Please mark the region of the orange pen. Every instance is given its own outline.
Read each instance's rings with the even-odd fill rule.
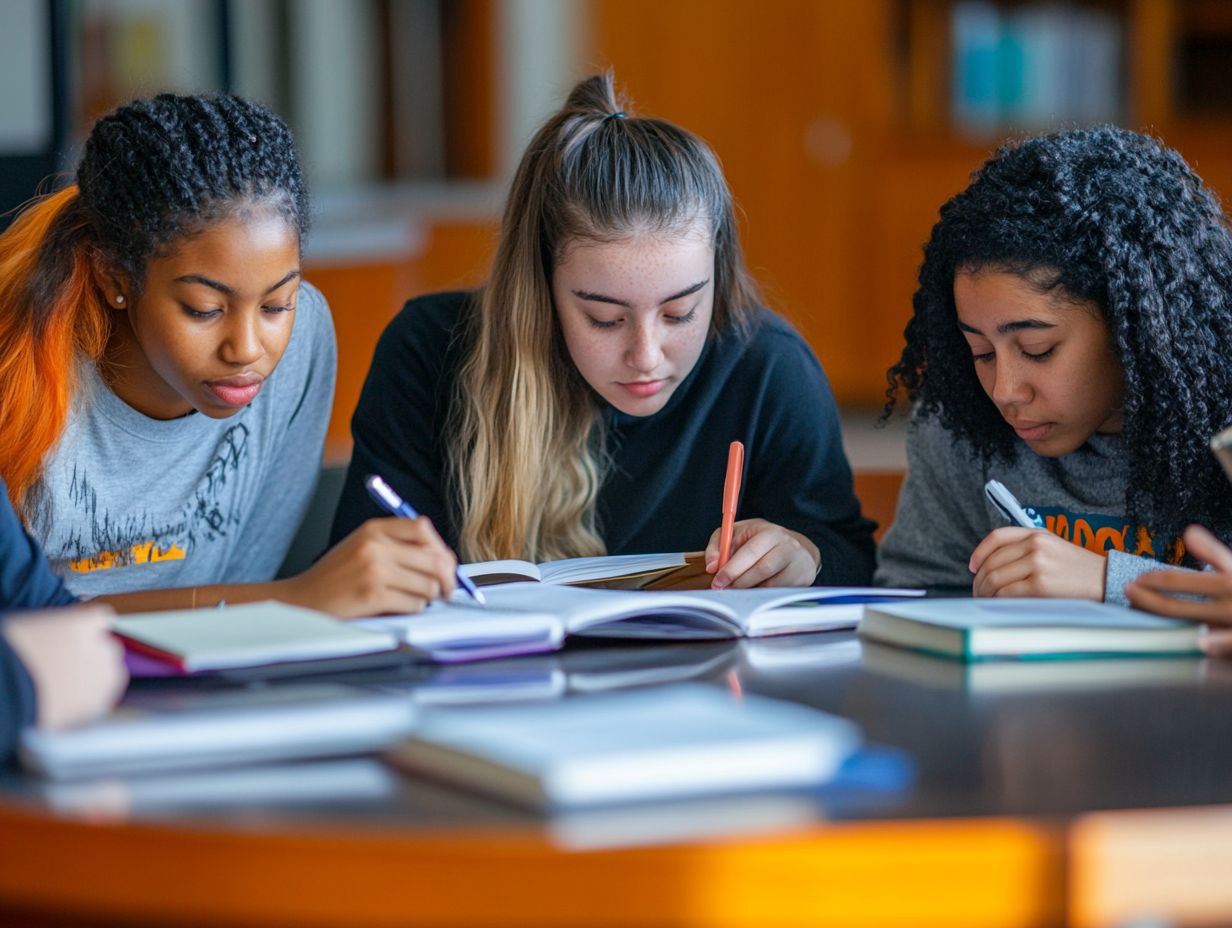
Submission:
[[[720,570],[730,559],[735,517],[741,485],[744,456],[744,445],[739,441],[734,441],[730,444],[723,495],[718,566]]]

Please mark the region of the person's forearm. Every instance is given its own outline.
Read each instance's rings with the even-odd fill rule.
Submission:
[[[221,603],[234,604],[273,599],[294,602],[291,585],[285,580],[260,583],[203,585],[190,587],[139,591],[98,596],[92,601],[108,604],[119,613],[131,613],[208,607],[216,606]]]

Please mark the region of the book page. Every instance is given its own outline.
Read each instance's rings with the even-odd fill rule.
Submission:
[[[860,587],[780,587],[766,588],[694,591],[688,595],[698,599],[722,603],[739,616],[744,634],[751,637],[854,628],[860,619],[865,603],[919,598],[925,591],[912,589]]]
[[[656,592],[590,589],[551,585],[532,588],[515,584],[489,588],[486,594],[491,605],[503,609],[543,609],[559,616],[567,633],[636,638],[732,638],[741,635],[739,618],[732,609],[720,602],[703,600],[688,592]]]
[[[537,584],[516,583],[503,586],[489,587],[485,594],[490,606],[486,608],[455,601],[447,603],[435,602],[419,614],[374,617],[353,622],[366,628],[391,632],[410,645],[429,653],[433,659],[444,662],[487,659],[494,657],[549,651],[559,648],[564,636],[564,626],[560,618],[537,601],[545,588]],[[516,590],[531,594],[531,598],[524,598],[525,608],[506,608],[492,595],[503,590]]]
[[[560,584],[580,583],[598,580],[613,580],[619,578],[630,578],[646,574],[658,573],[685,565],[686,559],[684,553],[657,553],[653,554],[623,555],[582,558],[573,558],[548,562],[539,565],[542,578],[545,583]]]

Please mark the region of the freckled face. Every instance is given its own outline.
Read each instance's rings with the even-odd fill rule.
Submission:
[[[213,418],[228,418],[253,401],[281,359],[291,335],[300,278],[298,232],[272,211],[222,219],[180,244],[172,254],[150,259],[140,297],[130,304],[117,305],[111,292],[106,297],[118,311],[103,370],[112,389],[132,407],[152,418],[170,420],[195,410]]]
[[[704,347],[713,312],[714,251],[706,225],[701,222],[683,233],[640,233],[612,242],[575,241],[567,247],[551,278],[553,299],[570,357],[587,383],[609,404],[628,415],[649,416],[661,410],[695,365]]]
[[[990,270],[956,273],[954,291],[959,325],[970,347],[979,383],[1010,426],[1038,455],[1055,457],[1074,452],[1095,433],[1120,433],[1124,388],[1123,371],[1099,308],[1092,302],[1070,300],[1056,293],[1042,293],[1021,275]]]

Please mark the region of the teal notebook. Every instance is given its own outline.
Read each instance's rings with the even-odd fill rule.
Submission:
[[[929,599],[906,603],[867,604],[857,630],[862,637],[919,651],[969,661],[1006,658],[1035,659],[1134,655],[1168,656],[1199,653],[1203,626],[1159,617],[1128,608],[1085,600],[1010,598],[1002,599]]]

